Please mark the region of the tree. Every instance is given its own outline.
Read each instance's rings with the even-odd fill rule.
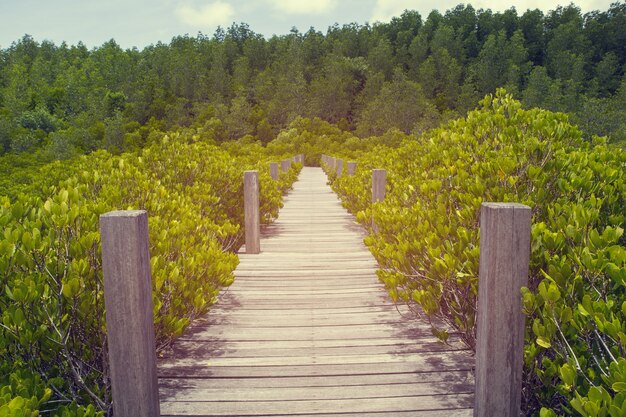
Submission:
[[[526,88],[523,93],[523,102],[528,108],[533,107],[542,107],[548,109],[550,108],[544,105],[549,101],[550,88],[552,81],[548,75],[546,69],[541,66],[534,67],[529,76]]]
[[[376,98],[366,105],[358,119],[356,133],[361,136],[380,135],[392,128],[396,128],[406,133],[410,133],[414,129],[423,130],[434,126],[438,119],[438,114],[433,105],[428,102],[419,84],[409,80],[400,69],[395,69],[393,79],[389,82],[385,82],[380,92]]]
[[[390,42],[387,38],[381,38],[378,43],[378,45],[369,51],[368,59],[368,63],[371,69],[376,72],[381,72],[388,81],[391,77],[394,66],[393,48]]]

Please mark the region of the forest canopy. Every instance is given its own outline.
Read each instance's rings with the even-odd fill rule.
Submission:
[[[266,143],[297,117],[318,117],[362,136],[382,133],[393,127],[408,133],[417,133],[464,114],[487,94],[502,86],[528,106],[569,113],[587,136],[607,134],[614,143],[625,139],[626,83],[623,78],[626,59],[626,3],[616,1],[606,10],[583,13],[573,4],[544,13],[537,9],[519,13],[514,7],[499,13],[462,4],[444,13],[433,10],[427,17],[410,10],[386,23],[333,25],[324,33],[313,28],[304,33],[294,29],[288,34],[266,38],[242,23],[219,29],[212,35],[176,36],[169,44],[157,43],[142,49],[122,49],[113,39],[91,50],[81,43],[56,45],[48,40],[37,41],[27,34],[0,52],[0,153],[37,152],[42,159],[61,159],[103,148],[116,153],[146,145],[151,128],[166,129],[194,124],[210,124],[218,141],[250,135]]]

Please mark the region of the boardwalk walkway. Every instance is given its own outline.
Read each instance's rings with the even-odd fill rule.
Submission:
[[[336,196],[326,184],[326,177],[320,168],[303,169],[276,222],[263,230],[260,255],[240,255],[241,262],[236,272],[236,281],[205,319],[197,322],[174,344],[172,354],[158,362],[162,416],[379,416],[470,416],[473,399],[472,358],[457,341],[446,347],[434,338],[426,324],[402,318],[375,275],[376,262],[362,242],[363,230],[341,206]]]

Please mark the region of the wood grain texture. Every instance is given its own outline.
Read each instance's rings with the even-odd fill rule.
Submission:
[[[260,222],[259,199],[259,180],[258,171],[244,171],[244,203],[245,225],[245,241],[246,253],[253,254],[258,254],[260,251]]]
[[[474,415],[478,417],[487,416],[517,417],[520,412],[522,385],[523,353],[525,325],[525,319],[522,311],[521,288],[528,285],[528,278],[530,247],[531,213],[530,207],[515,203],[483,203],[481,208],[480,227],[480,249],[476,360],[476,393]]]
[[[154,329],[147,213],[143,211],[115,211],[104,214],[100,217],[104,287],[110,375],[113,400],[113,408],[116,416],[127,417],[148,417],[159,415],[159,400],[157,378]]]
[[[320,168],[304,167],[275,224],[263,228],[261,235],[262,252],[257,255],[239,254],[240,264],[235,273],[236,281],[207,316],[196,321],[159,362],[161,405],[163,415],[172,416],[382,416],[468,416],[472,414],[474,360],[455,333],[450,333],[450,344],[442,344],[433,336],[427,323],[414,320],[406,306],[394,306],[376,275],[377,264],[363,243],[364,231],[345,210],[327,184],[327,178]],[[335,159],[323,155],[323,161],[336,170]]]

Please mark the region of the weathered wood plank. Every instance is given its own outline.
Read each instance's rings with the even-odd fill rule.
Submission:
[[[338,413],[344,410],[360,413],[409,411],[421,411],[466,408],[470,407],[473,400],[473,394],[454,394],[450,395],[419,396],[384,398],[352,399],[330,400],[274,401],[263,402],[259,401],[190,402],[162,402],[163,413],[174,413],[178,415],[189,415],[218,416],[230,415],[247,416],[270,415],[296,415],[304,413],[310,414],[319,413]]]
[[[388,398],[419,396],[445,394],[450,394],[447,382],[433,383],[409,383],[365,385],[314,387],[307,386],[301,387],[284,387],[279,389],[266,387],[240,388],[235,391],[230,387],[226,389],[222,387],[212,387],[205,383],[207,379],[196,379],[194,380],[168,380],[169,384],[161,384],[161,395],[169,401],[207,401],[207,397],[212,401],[294,401],[326,399],[330,400],[353,399]],[[473,381],[469,381],[455,386],[456,394],[465,394],[473,392]]]

